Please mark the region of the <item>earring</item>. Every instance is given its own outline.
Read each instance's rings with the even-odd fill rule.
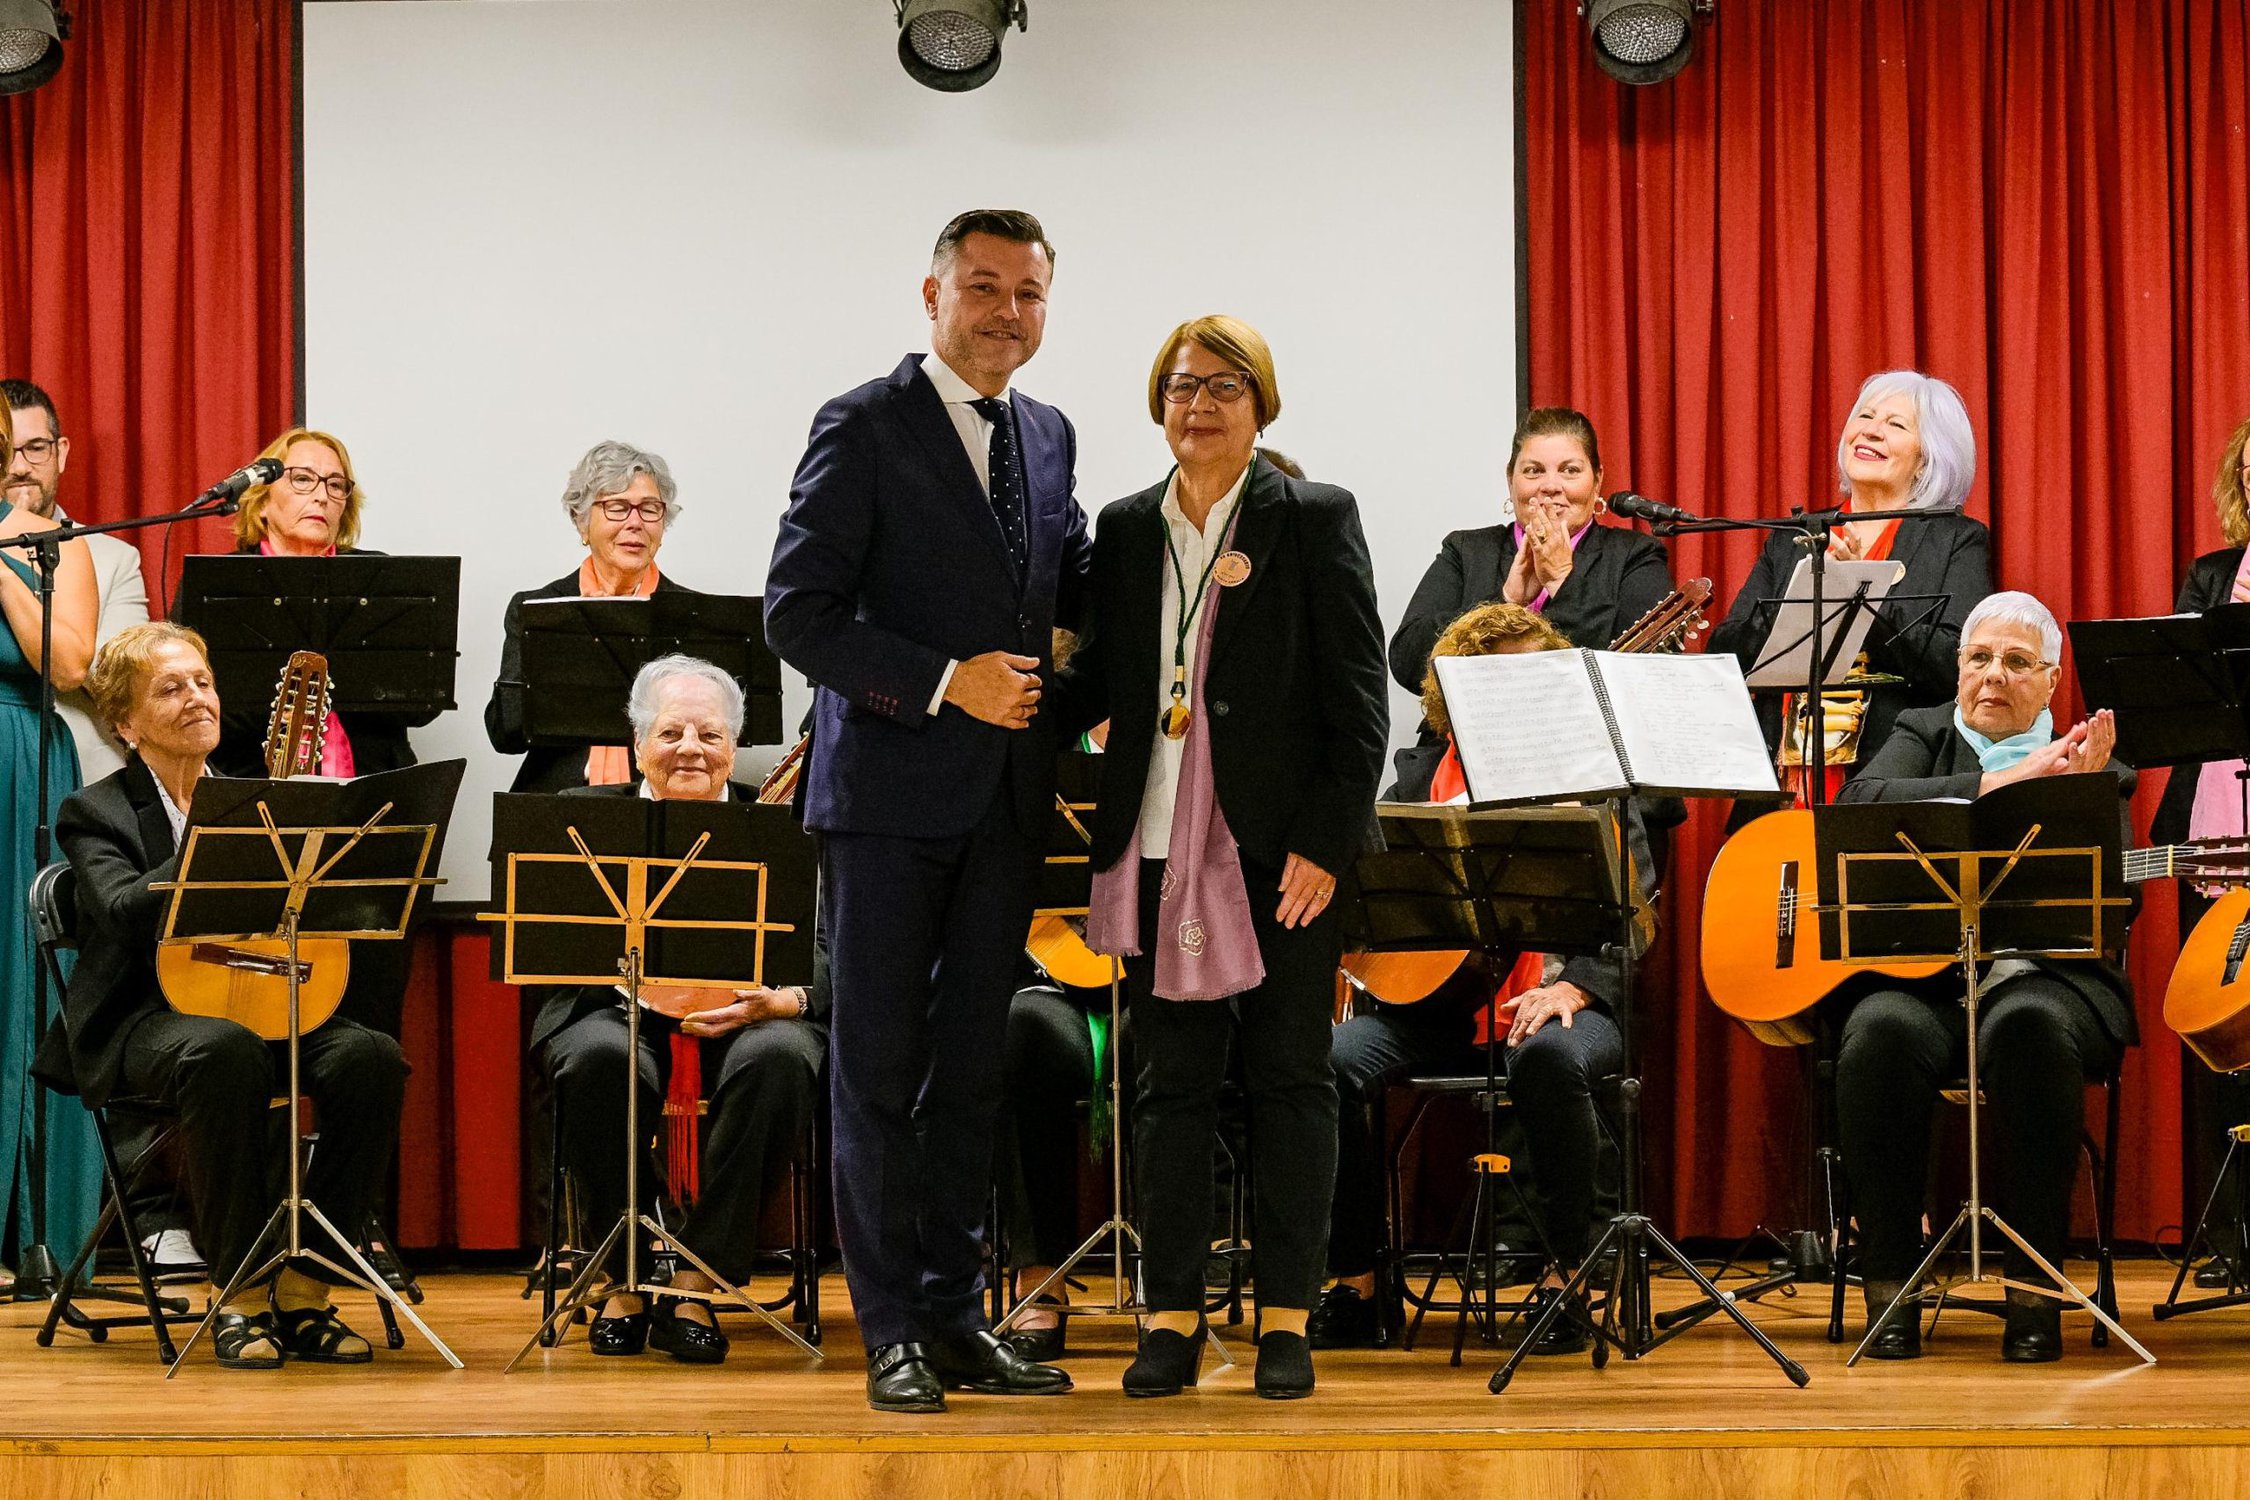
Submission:
[[[1592,508],[1594,515],[1606,514],[1609,508],[1606,499],[1597,497]]]

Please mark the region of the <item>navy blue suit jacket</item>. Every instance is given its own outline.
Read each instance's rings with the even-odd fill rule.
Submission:
[[[947,663],[1002,649],[1038,659],[1042,679],[1050,674],[1052,631],[1077,625],[1090,555],[1085,516],[1074,494],[1075,434],[1062,414],[1017,392],[1013,398],[1027,485],[1028,565],[1019,579],[995,513],[941,399],[910,353],[892,374],[831,399],[816,415],[781,526],[764,593],[768,644],[815,685],[813,747],[806,787],[806,826],[819,831],[926,837],[954,837],[974,827],[998,795],[1008,798],[1025,830],[1042,830],[1048,816],[1058,744],[1052,715],[1036,714],[1029,729],[1007,731],[947,706],[927,712]]]

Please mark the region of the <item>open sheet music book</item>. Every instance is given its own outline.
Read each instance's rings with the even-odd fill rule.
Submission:
[[[1729,655],[1626,654],[1580,649],[1433,660],[1473,804],[1558,800],[1631,790],[1671,796],[1727,796],[1779,792],[1772,757],[1763,739],[1738,661]]]

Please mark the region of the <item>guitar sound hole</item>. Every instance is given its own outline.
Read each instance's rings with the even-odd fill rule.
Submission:
[[[2235,930],[2227,951],[2227,957],[2222,976],[2222,984],[2231,984],[2236,981],[2242,967],[2246,953],[2250,953],[2250,918],[2246,918]]]
[[[1780,886],[1777,899],[1777,938],[1776,963],[1778,968],[1787,969],[1793,966],[1795,929],[1797,912],[1798,864],[1794,861],[1785,861],[1782,866]]]

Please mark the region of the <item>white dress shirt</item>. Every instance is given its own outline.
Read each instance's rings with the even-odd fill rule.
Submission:
[[[986,398],[933,352],[925,357],[920,366],[939,396],[961,440],[979,485],[990,498],[989,449],[992,425],[972,404]],[[939,712],[959,660],[949,660],[926,712],[933,715]],[[1004,389],[997,399],[1012,403],[1012,389]]]
[[[1168,853],[1185,740],[1167,738],[1162,729],[1163,712],[1172,705],[1175,633],[1179,627],[1183,593],[1178,579],[1185,578],[1185,593],[1194,604],[1184,645],[1187,680],[1192,692],[1203,621],[1221,587],[1214,578],[1199,601],[1193,601],[1197,583],[1226,534],[1249,472],[1248,466],[1224,497],[1210,509],[1200,530],[1187,519],[1179,504],[1177,470],[1167,486],[1160,510],[1180,569],[1176,575],[1170,556],[1164,560],[1161,578],[1162,599],[1159,634],[1160,670],[1158,676],[1159,717],[1142,796],[1138,828],[1142,858],[1164,858]]]
[[[171,827],[176,853],[184,840],[184,832],[189,817],[175,802],[162,780],[151,774],[160,798],[160,803]]]

